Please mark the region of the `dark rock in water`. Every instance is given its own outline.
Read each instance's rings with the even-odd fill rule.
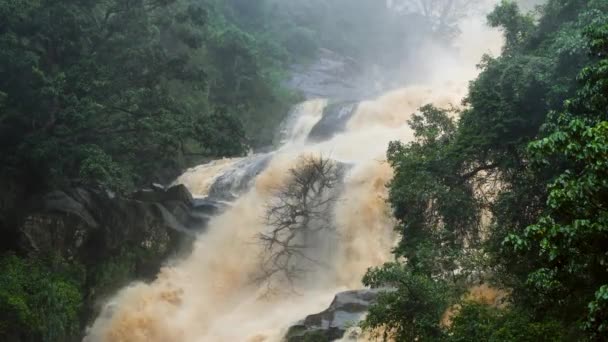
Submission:
[[[149,202],[159,202],[165,190],[159,191],[155,189],[148,188],[144,188],[139,190],[132,194],[132,198],[140,201]]]
[[[205,221],[205,223],[212,217],[218,215],[226,210],[230,205],[228,202],[221,201],[212,199],[207,197],[202,199],[198,198],[194,200],[194,204],[190,213],[192,219]],[[189,225],[189,227],[195,227],[197,226]]]
[[[228,207],[228,203],[227,205],[226,202],[222,202],[208,198],[196,198],[194,200],[193,209],[195,212],[212,216],[218,214]]]
[[[207,227],[208,223],[212,217],[217,215],[221,213],[226,210],[229,206],[229,204],[223,201],[220,201],[209,198],[194,198],[194,203],[189,215],[187,226],[190,227],[199,227],[199,229]]]
[[[337,133],[344,131],[347,123],[357,109],[358,103],[356,102],[341,102],[329,104],[325,109],[322,117],[311,130],[308,137],[309,141],[317,142],[327,140]]]
[[[250,188],[254,178],[264,170],[270,161],[272,154],[257,154],[246,158],[238,162],[217,178],[210,188],[208,198],[209,199],[221,201],[233,201]]]
[[[190,206],[192,206],[194,203],[192,195],[188,189],[184,185],[180,184],[171,187],[165,191],[165,196],[163,201],[177,201],[182,202]]]
[[[250,188],[255,177],[264,170],[271,158],[271,153],[252,155],[237,162],[219,176],[210,187],[208,196],[204,198],[193,198],[187,188],[183,185],[176,185],[164,191],[154,191],[148,189],[137,192],[134,197],[141,200],[160,202],[165,206],[190,230],[204,230],[211,218],[225,211],[238,197]],[[183,204],[187,204],[187,209],[180,208]]]
[[[165,187],[161,184],[155,183],[154,182],[151,186],[152,189],[158,191],[164,191],[165,189]]]
[[[161,186],[153,184],[151,188],[147,188],[139,190],[132,195],[132,198],[140,201],[161,203],[171,201],[176,201],[181,202],[187,205],[192,206],[194,202],[192,195],[186,187],[181,184],[173,186],[167,189]]]
[[[211,217],[220,213],[229,205],[220,200],[209,198],[201,199],[199,198],[195,199],[184,185],[180,184],[167,188],[153,184],[152,188],[148,188],[137,191],[132,196],[133,199],[148,203],[155,203],[162,204],[162,207],[168,211],[170,215],[166,215],[164,210],[162,210],[167,222],[176,230],[181,230],[190,231],[195,230],[199,231],[205,229]]]
[[[286,339],[289,342],[320,341],[332,341],[342,338],[347,329],[355,325],[363,319],[370,305],[375,304],[379,290],[373,290],[365,289],[342,292],[336,295],[329,308],[317,314],[309,315],[303,320],[293,325],[287,332]]]

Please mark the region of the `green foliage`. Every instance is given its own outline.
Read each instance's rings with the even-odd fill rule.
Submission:
[[[444,281],[437,281],[427,276],[415,274],[404,265],[397,263],[384,264],[381,268],[373,268],[368,271],[363,280],[364,284],[373,288],[389,288],[389,290],[380,293],[377,303],[370,307],[368,315],[362,324],[363,328],[373,332],[384,340],[390,336],[399,341],[431,341],[438,340],[444,336],[444,332],[440,325],[441,317],[452,299],[449,286]]]
[[[588,304],[589,312],[588,318],[585,324],[585,329],[591,333],[592,339],[601,340],[605,336],[608,331],[608,285],[603,285],[595,294],[595,299]]]
[[[490,280],[496,286],[510,288],[510,306],[502,309],[464,302],[451,327],[435,340],[528,341],[605,340],[608,306],[606,286],[608,279],[606,248],[608,244],[608,116],[608,0],[575,1],[550,0],[540,8],[538,17],[522,14],[513,2],[503,1],[489,17],[490,24],[504,28],[506,43],[502,55],[494,58],[487,56],[481,61],[481,74],[470,86],[465,108],[457,123],[451,122],[447,113],[427,106],[411,122],[417,141],[407,144],[391,143],[387,158],[396,171],[390,186],[390,199],[403,238],[394,253],[402,258],[399,266],[389,265],[380,269],[390,275],[376,276],[380,270],[371,270],[365,279],[386,279],[386,285],[402,289],[400,281],[425,276],[430,285],[444,284],[431,292],[451,306],[460,302],[453,294],[474,279]],[[424,330],[413,325],[433,311],[426,307],[411,316],[399,316],[392,305],[404,301],[394,293],[366,320],[367,327],[414,327],[408,340],[424,335]],[[491,224],[481,231],[480,218],[485,212],[492,217]],[[485,185],[495,190],[489,197],[484,194]],[[436,308],[446,307],[436,301]]]
[[[121,287],[126,285],[135,278],[144,279],[152,278],[157,273],[158,269],[149,265],[160,263],[167,255],[157,251],[137,247],[115,252],[114,256],[100,260],[94,260],[94,264],[84,265],[66,261],[58,257],[40,258],[21,258],[9,253],[0,259],[0,340],[11,340],[18,337],[23,341],[67,341],[78,337],[91,314],[97,314],[97,302],[114,293]]]
[[[0,260],[0,337],[4,340],[15,338],[25,341],[55,341],[66,340],[79,332],[80,326],[79,317],[83,299],[80,289],[82,281],[80,275],[82,271],[57,260],[45,263],[33,260],[25,260],[13,255],[5,255]]]
[[[533,24],[533,17],[530,15],[521,14],[517,4],[513,1],[503,0],[488,17],[489,24],[494,27],[502,27],[504,31],[505,40],[505,52],[522,45],[534,27]]]
[[[313,332],[308,332],[303,335],[304,336],[298,339],[298,340],[302,342],[330,342],[330,339],[325,335],[327,334],[323,331],[311,331]]]
[[[390,143],[388,151],[388,161],[395,170],[395,175],[390,184],[389,200],[400,223],[399,228],[401,235],[408,238],[402,239],[396,251],[397,255],[406,258],[412,270],[439,277],[456,276],[456,270],[462,266],[457,259],[463,254],[465,245],[470,244],[475,240],[480,223],[479,209],[482,203],[473,196],[474,188],[469,180],[493,165],[480,165],[470,170],[463,161],[463,156],[454,146],[456,124],[450,117],[451,111],[441,110],[428,105],[420,109],[421,113],[413,115],[410,124],[417,140],[406,145],[396,142]],[[466,275],[460,270],[460,276]]]
[[[92,286],[89,290],[89,299],[100,298],[110,295],[123,286],[127,285],[137,275],[137,263],[143,258],[139,258],[133,253],[118,253],[117,256],[101,261],[88,270],[89,275]]]
[[[529,149],[532,162],[539,168],[557,164],[561,165],[556,175],[548,184],[548,194],[546,207],[536,223],[526,228],[523,234],[509,236],[507,242],[520,250],[536,250],[540,263],[530,271],[527,282],[543,303],[559,299],[554,305],[569,307],[570,312],[580,316],[585,309],[585,302],[589,302],[590,315],[586,325],[592,336],[600,336],[607,328],[596,320],[606,312],[602,289],[608,279],[605,246],[608,242],[608,197],[608,123],[606,113],[608,106],[608,91],[606,93],[608,24],[601,26],[591,26],[586,34],[590,37],[592,53],[598,57],[597,61],[583,70],[580,77],[582,85],[576,96],[567,102],[563,113],[556,115],[552,122],[552,131],[544,138],[530,143]]]
[[[453,342],[483,341],[494,342],[523,342],[550,341],[554,342],[567,340],[564,336],[564,332],[559,323],[555,321],[549,321],[535,322],[529,317],[528,313],[515,310],[508,308],[501,309],[487,305],[473,302],[465,302],[458,310],[457,314],[453,317],[452,322],[448,331],[446,341]]]
[[[39,187],[75,182],[126,190],[156,178],[159,170],[180,168],[195,156],[202,158],[243,154],[249,145],[257,146],[270,142],[259,137],[276,126],[294,98],[279,87],[281,69],[285,68],[285,56],[254,34],[245,33],[234,23],[223,18],[224,9],[214,1],[191,2],[187,0],[153,1],[75,1],[53,2],[32,0],[0,5],[0,111],[0,161],[17,181],[30,182],[37,178]],[[257,131],[246,129],[255,120]]]

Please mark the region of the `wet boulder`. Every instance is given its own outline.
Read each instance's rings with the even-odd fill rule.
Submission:
[[[168,188],[166,188],[158,184],[152,184],[150,187],[138,190],[130,197],[133,199],[145,202],[154,202],[158,203],[173,202],[179,202],[192,207],[194,203],[193,197],[189,190],[182,184],[175,185]]]
[[[325,107],[322,117],[311,130],[307,139],[312,142],[326,141],[336,134],[344,131],[349,120],[355,112],[358,106],[358,102],[338,102],[336,103],[331,103]]]
[[[357,325],[365,316],[370,306],[375,303],[378,295],[378,290],[363,289],[343,292],[336,295],[328,308],[322,312],[308,316],[290,327],[285,338],[289,342],[320,341],[333,341],[342,338],[347,330],[352,327]]]
[[[211,186],[209,192],[208,200],[225,201],[233,201],[248,190],[251,187],[256,176],[260,174],[268,165],[272,157],[272,153],[260,153],[251,155],[239,161],[230,168],[217,177],[215,181]]]
[[[194,201],[186,188],[181,185],[164,190],[159,188],[141,191],[130,197],[120,197],[108,191],[79,188],[53,191],[35,200],[19,230],[22,249],[29,253],[43,255],[58,254],[69,260],[76,260],[83,264],[93,264],[102,258],[118,255],[127,250],[141,250],[156,268],[183,241],[193,238],[195,232],[189,227]]]

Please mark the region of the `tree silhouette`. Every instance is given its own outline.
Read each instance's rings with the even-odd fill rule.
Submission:
[[[306,156],[300,158],[296,166],[290,170],[289,178],[283,185],[275,189],[272,199],[268,203],[265,215],[265,221],[270,230],[257,236],[263,247],[260,273],[256,280],[260,282],[274,283],[275,281],[286,282],[292,287],[295,279],[315,265],[319,265],[323,262],[311,255],[314,248],[312,241],[318,238],[322,231],[332,231],[331,218],[331,210],[336,199],[337,193],[336,188],[340,182],[341,168],[334,161],[321,157]]]

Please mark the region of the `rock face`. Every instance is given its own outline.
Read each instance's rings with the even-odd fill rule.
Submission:
[[[356,326],[364,317],[370,305],[374,304],[378,294],[377,290],[366,290],[356,290],[344,292],[337,294],[328,309],[316,314],[310,315],[290,328],[287,333],[286,338],[288,342],[327,342],[336,340],[342,338],[347,330],[351,327]]]
[[[225,201],[234,201],[242,194],[246,192],[251,186],[255,177],[263,171],[267,166],[272,158],[272,153],[258,153],[247,157],[238,162],[219,176],[211,186],[209,192],[208,199],[220,202]]]
[[[119,198],[110,192],[78,188],[65,191],[54,191],[39,199],[20,229],[22,248],[30,253],[46,255],[53,253],[60,253],[69,260],[82,260],[85,264],[107,254],[111,254],[125,246],[137,247],[148,250],[161,259],[165,257],[180,240],[194,233],[193,228],[197,223],[195,202],[186,188],[180,185],[167,189],[146,189],[133,194],[132,198]]]
[[[93,318],[100,308],[99,302],[133,280],[149,280],[155,276],[163,263],[179,252],[187,252],[197,232],[204,228],[208,219],[223,208],[213,201],[195,200],[185,186],[179,185],[166,189],[158,184],[147,188],[125,197],[118,196],[108,191],[78,188],[51,192],[35,200],[18,229],[20,248],[23,252],[35,257],[45,258],[58,256],[74,265],[81,267],[85,281],[83,289],[85,313],[84,320]]]
[[[327,140],[336,134],[344,131],[349,120],[355,112],[358,106],[358,102],[346,101],[348,102],[343,102],[331,103],[327,105],[323,112],[323,116],[315,125],[311,130],[307,139],[312,142],[318,142]]]

